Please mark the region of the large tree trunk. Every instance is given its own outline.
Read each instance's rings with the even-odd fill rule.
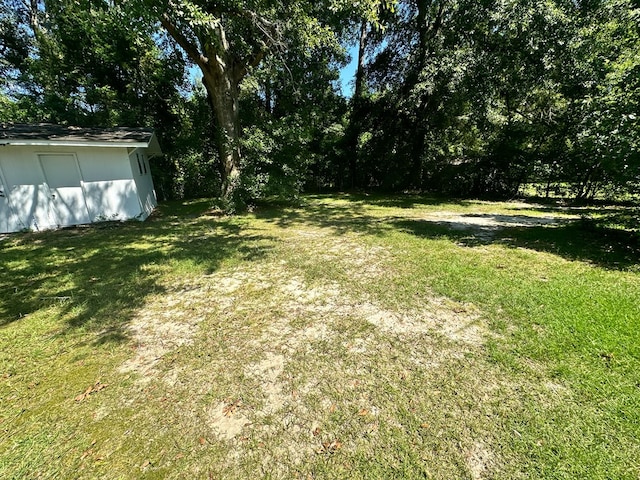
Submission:
[[[368,30],[368,21],[363,21],[361,25],[358,56],[355,83],[354,99],[361,100],[364,94],[366,84],[365,71],[365,53],[367,44]]]
[[[425,161],[424,152],[426,145],[426,136],[432,121],[433,108],[431,104],[432,95],[425,90],[416,100],[413,92],[429,62],[433,60],[434,53],[431,44],[443,27],[445,11],[447,0],[417,0],[416,5],[416,12],[415,23],[418,34],[418,42],[415,53],[414,63],[408,74],[403,87],[405,96],[412,104],[416,114],[411,131],[411,146],[412,156],[408,186],[422,191],[424,184]]]
[[[222,195],[225,200],[231,200],[235,189],[238,185],[241,168],[240,134],[239,111],[238,105],[239,97],[239,89],[231,73],[220,68],[203,70],[203,82],[208,93],[215,116],[214,127],[214,133],[218,141],[220,168],[222,179]]]
[[[253,56],[243,62],[234,56],[221,21],[211,21],[208,29],[196,43],[181,32],[172,21],[166,12],[160,16],[160,21],[167,31],[185,51],[190,58],[202,71],[204,84],[209,96],[211,107],[215,116],[214,133],[218,141],[220,168],[222,179],[222,197],[232,210],[243,207],[242,202],[246,200],[235,194],[240,184],[241,163],[239,109],[239,85],[250,69],[259,65],[268,50],[264,42],[253,52]]]

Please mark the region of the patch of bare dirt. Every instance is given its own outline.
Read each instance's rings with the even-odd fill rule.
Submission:
[[[489,475],[491,470],[491,466],[493,459],[493,454],[483,442],[475,442],[466,454],[466,461],[472,480],[481,480]]]
[[[218,439],[225,440],[230,440],[241,434],[244,427],[250,423],[249,419],[245,416],[241,409],[239,409],[240,406],[233,403],[221,402],[211,407],[208,413],[208,423],[214,434]]]
[[[127,333],[135,343],[135,355],[119,368],[122,373],[137,373],[147,379],[153,374],[156,366],[167,353],[181,346],[191,343],[194,334],[203,318],[202,312],[194,312],[192,308],[185,308],[185,302],[189,306],[189,299],[196,299],[201,297],[203,293],[200,289],[183,291],[157,298],[131,320],[127,328]]]
[[[488,333],[480,314],[473,306],[434,296],[422,299],[420,306],[401,310],[386,308],[372,298],[357,298],[343,285],[307,281],[284,262],[263,264],[257,263],[248,268],[225,270],[185,281],[185,285],[169,287],[163,295],[154,296],[130,323],[128,332],[135,344],[135,355],[121,366],[121,372],[138,373],[143,382],[157,376],[159,362],[171,351],[194,342],[203,319],[214,319],[218,324],[226,319],[265,318],[265,324],[258,324],[259,335],[242,337],[254,360],[240,369],[248,385],[257,385],[252,397],[260,399],[248,406],[231,399],[217,398],[205,411],[204,419],[213,438],[223,441],[251,438],[266,442],[277,437],[278,447],[270,452],[272,466],[282,457],[290,464],[298,464],[322,448],[323,443],[334,441],[330,434],[321,432],[322,423],[335,407],[330,400],[318,410],[309,409],[309,398],[313,398],[319,382],[336,382],[336,388],[357,391],[357,378],[370,375],[366,368],[360,373],[347,365],[374,361],[381,337],[392,337],[403,344],[417,346],[408,349],[407,368],[435,368],[464,351],[482,345]],[[370,276],[383,274],[389,253],[386,249],[360,245],[352,238],[320,236],[312,238],[322,244],[317,247],[325,261],[337,262],[359,275]],[[289,361],[296,356],[322,357],[324,345],[336,356],[336,345],[351,358],[345,365],[322,365],[326,370],[301,383],[292,392]],[[375,434],[382,409],[365,396],[353,399],[358,405],[357,419],[367,420],[365,436]],[[172,369],[162,377],[168,384],[188,383],[191,372]],[[233,464],[249,453],[242,442],[235,442],[227,460]],[[470,452],[469,461],[479,473],[487,457],[482,449]],[[350,338],[340,328],[360,324],[357,337]],[[438,344],[428,338],[445,338],[447,342]],[[242,396],[242,386],[238,383],[238,395]],[[220,360],[220,368],[224,368],[225,361]]]
[[[202,320],[214,312],[223,311],[232,307],[236,299],[236,292],[241,289],[259,290],[270,287],[273,281],[264,273],[257,271],[233,270],[235,271],[202,276],[182,285],[174,285],[163,294],[151,297],[146,304],[130,322],[125,330],[134,343],[135,355],[124,363],[119,369],[121,373],[138,373],[141,377],[141,381],[147,381],[155,375],[157,365],[166,354],[182,346],[191,344]],[[171,381],[170,375],[166,378]]]
[[[509,215],[492,213],[470,214],[461,214],[457,212],[442,211],[432,213],[428,215],[421,217],[421,220],[430,222],[450,228],[454,230],[471,230],[477,235],[482,237],[491,238],[500,230],[507,228],[516,228],[514,227],[526,228],[546,226],[560,226],[576,220],[572,217],[547,216]]]
[[[354,278],[361,279],[375,277],[381,275],[385,272],[385,264],[390,256],[389,250],[381,246],[365,245],[357,240],[357,236],[345,235],[336,236],[330,235],[330,231],[326,229],[297,229],[287,232],[293,236],[292,242],[297,238],[305,242],[314,244],[314,253],[327,264],[337,263],[349,269]]]
[[[284,370],[284,356],[268,352],[265,358],[259,362],[248,365],[245,369],[245,374],[250,378],[258,380],[265,398],[265,403],[263,407],[259,414],[266,415],[274,413],[283,407],[286,401],[286,397],[283,393],[284,385],[281,381],[280,377]]]

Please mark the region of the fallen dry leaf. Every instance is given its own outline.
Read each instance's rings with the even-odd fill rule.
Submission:
[[[242,404],[242,400],[238,400],[230,403],[223,407],[223,415],[227,417],[229,417],[233,415],[236,411]]]
[[[205,445],[206,441],[207,440],[203,437],[200,437],[198,441],[199,441],[200,445]]]
[[[342,442],[338,441],[339,440],[335,440],[331,442],[323,442],[320,449],[316,450],[318,454],[332,454],[336,452],[338,450],[342,448]]]
[[[103,384],[99,379],[94,385],[90,386],[81,394],[76,396],[75,399],[76,402],[81,402],[87,398],[91,394],[98,392],[102,390],[108,386],[108,384]]]
[[[365,408],[362,408],[358,413],[359,416],[365,416],[369,415],[370,411]]]

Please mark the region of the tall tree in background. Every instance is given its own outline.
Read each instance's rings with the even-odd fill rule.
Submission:
[[[368,38],[375,52],[367,66],[372,102],[357,116],[363,125],[360,144],[363,174],[367,178],[364,187],[394,190],[435,190],[462,195],[515,195],[523,183],[543,180],[547,184],[569,182],[578,197],[591,197],[603,188],[637,179],[638,110],[637,103],[638,53],[640,49],[638,5],[629,0],[601,0],[593,2],[536,1],[402,0],[383,35]]]
[[[352,188],[363,187],[364,179],[360,168],[361,160],[360,137],[363,131],[363,118],[368,107],[369,93],[367,78],[367,56],[372,53],[371,47],[376,45],[376,41],[371,40],[372,36],[379,38],[384,35],[385,28],[395,14],[397,0],[380,0],[369,5],[369,9],[360,12],[354,11],[349,21],[357,49],[356,69],[355,73],[353,94],[351,98],[348,125],[345,137],[345,152],[348,164],[348,185]]]
[[[214,126],[218,142],[224,198],[232,204],[241,203],[244,195],[241,185],[242,156],[240,146],[241,131],[239,109],[240,83],[262,63],[267,54],[277,53],[282,59],[290,44],[306,45],[308,51],[324,43],[335,43],[335,31],[324,22],[332,11],[353,10],[354,6],[347,1],[333,1],[330,5],[309,1],[287,2],[275,2],[268,0],[210,2],[202,0],[188,0],[176,1],[167,0],[151,2],[153,10],[166,30],[184,50],[192,62],[201,70],[215,120]],[[374,11],[378,1],[369,0],[358,4],[356,10],[361,11]]]
[[[244,194],[241,187],[242,157],[240,147],[241,132],[239,110],[240,84],[263,60],[267,54],[286,50],[285,38],[304,37],[311,43],[323,41],[323,37],[332,38],[332,32],[321,25],[314,16],[316,6],[312,2],[232,1],[184,1],[167,1],[145,2],[143,7],[151,3],[153,12],[159,19],[162,25],[201,71],[215,120],[214,130],[217,138],[221,171],[223,197],[232,205],[242,203]]]
[[[241,2],[162,2],[157,10],[162,25],[182,48],[191,60],[200,68],[215,118],[224,197],[231,200],[238,185],[241,167],[239,105],[239,85],[251,69],[259,65],[267,52],[281,43],[280,27],[271,16],[272,11],[247,10]]]

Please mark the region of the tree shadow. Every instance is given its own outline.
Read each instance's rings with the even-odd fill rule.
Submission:
[[[290,228],[303,225],[329,229],[336,235],[343,235],[350,232],[365,232],[372,233],[380,226],[379,219],[366,213],[365,205],[361,202],[350,201],[342,204],[310,202],[299,208],[292,207],[282,208],[266,205],[254,212],[255,217],[276,225],[281,228]],[[342,196],[339,198],[348,200],[351,196]]]
[[[272,202],[262,202],[254,213],[257,218],[274,224],[281,228],[289,228],[303,225],[328,229],[337,235],[342,235],[352,232],[379,235],[391,228],[387,219],[396,217],[372,215],[366,211],[372,207],[395,208],[408,210],[417,208],[447,204],[454,204],[462,206],[468,206],[473,204],[472,200],[451,199],[407,194],[397,195],[389,195],[358,193],[345,193],[341,194],[318,194],[305,196],[306,201],[292,203]]]
[[[409,210],[425,206],[456,204],[469,207],[473,206],[475,200],[457,200],[409,195],[385,196],[357,194],[307,196],[311,201],[303,207],[274,208],[266,205],[255,213],[257,217],[276,224],[283,229],[303,225],[331,229],[333,234],[342,235],[351,232],[375,235],[382,235],[396,228],[420,237],[437,238],[446,237],[460,245],[472,247],[482,245],[499,244],[514,248],[520,247],[557,254],[567,259],[589,262],[607,269],[623,270],[637,268],[640,264],[640,210],[620,204],[569,205],[552,201],[542,205],[532,202],[524,202],[524,206],[515,205],[502,207],[514,214],[470,213],[451,214],[451,218],[408,219],[399,214],[372,216],[368,210],[371,206],[396,208]],[[541,216],[526,215],[531,211],[549,214]],[[575,216],[558,216],[558,214],[580,214],[582,218]],[[589,219],[597,214],[597,220]],[[323,203],[326,198],[333,201]]]
[[[473,204],[473,200],[455,198],[440,196],[428,196],[417,194],[396,194],[394,195],[374,193],[345,193],[337,195],[309,195],[305,198],[320,200],[325,199],[332,199],[345,200],[351,203],[371,206],[391,208],[412,209],[421,207],[442,205],[444,204],[453,205],[468,206]]]
[[[417,220],[398,219],[392,222],[396,228],[416,236],[426,238],[447,238],[459,245],[470,247],[493,244],[499,244],[514,248],[520,247],[555,254],[567,259],[588,262],[606,269],[619,270],[634,269],[640,267],[640,237],[634,232],[601,227],[587,221],[561,221],[557,223],[539,224],[535,223],[513,226],[459,224],[425,219]],[[484,216],[475,214],[469,217],[477,218]],[[514,222],[521,220],[516,216]],[[493,215],[485,215],[493,218]]]
[[[227,217],[212,219],[210,201],[163,204],[146,222],[109,222],[82,227],[47,232],[16,234],[0,243],[0,328],[29,315],[52,306],[57,306],[57,314],[65,319],[66,331],[81,328],[99,333],[98,342],[126,340],[126,326],[137,310],[143,307],[147,296],[165,292],[161,278],[171,262],[187,262],[198,273],[208,274],[216,271],[224,261],[232,257],[252,262],[263,258],[273,247],[275,240],[268,235],[244,233],[242,219]]]
[[[277,245],[277,237],[244,228],[254,217],[282,228],[308,226],[328,228],[334,236],[353,232],[374,235],[383,235],[395,230],[426,238],[447,238],[463,246],[497,244],[553,253],[568,259],[590,262],[608,269],[638,269],[640,254],[639,235],[632,231],[610,228],[598,222],[584,221],[554,221],[546,224],[538,218],[521,215],[459,214],[475,224],[435,219],[408,219],[393,211],[387,216],[372,215],[369,209],[374,206],[412,209],[419,205],[444,203],[445,199],[427,199],[420,197],[380,197],[364,195],[327,196],[333,201],[323,203],[322,196],[311,197],[305,206],[262,206],[250,216],[227,217],[213,208],[210,199],[162,204],[146,222],[110,222],[50,232],[15,234],[0,241],[0,328],[22,318],[55,306],[57,314],[65,319],[66,331],[81,329],[97,332],[99,342],[125,341],[126,326],[150,295],[166,293],[166,272],[171,270],[173,262],[192,266],[195,275],[214,273],[228,259],[252,262],[263,258]],[[607,222],[632,223],[636,218],[634,212],[612,210]]]

